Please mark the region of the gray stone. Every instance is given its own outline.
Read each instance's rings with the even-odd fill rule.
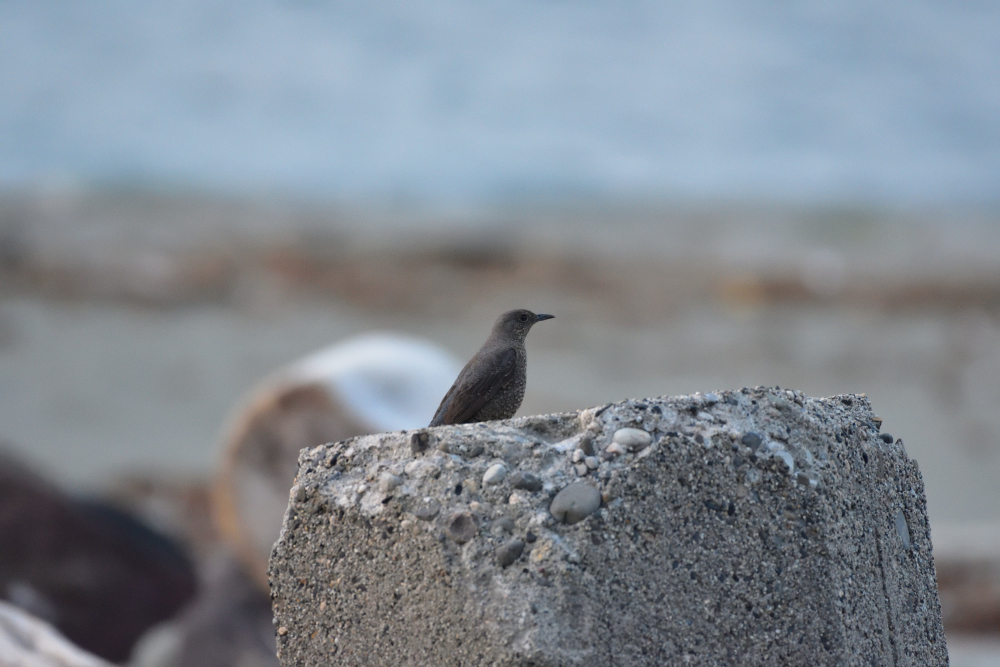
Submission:
[[[510,482],[514,488],[535,492],[542,490],[543,486],[543,481],[536,476],[530,473],[521,471],[517,471],[511,475]]]
[[[459,447],[480,443],[488,455],[473,460],[431,449],[418,454],[440,472],[411,478],[387,495],[375,487],[358,496],[356,486],[411,460],[410,433],[386,433],[302,452],[297,480],[306,500],[292,498],[269,569],[280,659],[285,666],[342,665],[747,665],[945,665],[947,659],[922,479],[900,443],[884,442],[873,427],[871,407],[864,395],[813,400],[798,393],[758,388],[719,393],[720,401],[709,404],[700,396],[627,401],[580,412],[438,428],[434,436]],[[533,441],[532,455],[508,464],[510,479],[529,473],[552,491],[587,484],[598,494],[599,508],[578,523],[563,523],[547,512],[555,500],[542,493],[513,495],[506,484],[483,487],[473,501],[453,489],[465,479],[478,479],[506,448]],[[584,433],[605,444],[624,425],[641,423],[651,412],[661,416],[645,449],[601,462],[598,473],[578,482],[569,454]],[[502,530],[479,531],[477,515],[489,521],[508,516],[521,540]],[[442,509],[426,523],[408,519],[429,497]],[[752,455],[737,455],[726,442],[741,448],[748,433],[765,434]],[[355,454],[337,471],[323,463],[350,446]],[[515,559],[513,540],[525,543]]]
[[[499,519],[495,522],[495,526],[499,529],[504,531],[508,533],[512,533],[516,529],[516,524],[509,517],[504,517]]]
[[[909,530],[905,516],[902,510],[898,510],[894,518],[894,522],[897,533],[898,534],[905,550],[909,550],[911,543]]]
[[[569,485],[560,491],[551,502],[550,513],[559,521],[568,524],[575,524],[597,511],[601,504],[601,494],[596,488],[585,482],[578,482]]]
[[[421,503],[415,504],[410,511],[417,519],[424,521],[432,521],[439,513],[441,508],[441,504],[431,498]]]
[[[747,432],[742,436],[741,440],[743,444],[749,447],[752,451],[756,451],[762,444],[762,438],[758,433],[752,432]]]
[[[445,527],[445,532],[448,537],[459,544],[463,544],[473,539],[478,533],[478,523],[475,517],[469,512],[455,512],[448,520]]]
[[[501,568],[506,568],[518,559],[523,552],[525,545],[523,541],[514,539],[497,548],[496,552],[497,562]]]

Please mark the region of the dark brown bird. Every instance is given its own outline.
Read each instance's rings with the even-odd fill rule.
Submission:
[[[555,317],[547,314],[537,314],[525,309],[508,311],[497,319],[487,340],[466,365],[443,399],[429,426],[466,423],[509,418],[515,414],[523,399],[526,385],[526,361],[525,338],[533,324]]]

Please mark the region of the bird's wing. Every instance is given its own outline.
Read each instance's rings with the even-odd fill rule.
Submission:
[[[510,348],[491,358],[474,357],[463,370],[442,401],[429,426],[465,423],[472,419],[487,402],[502,388],[507,386],[516,374],[518,353],[516,349]]]

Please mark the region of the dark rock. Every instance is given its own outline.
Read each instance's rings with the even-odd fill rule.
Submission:
[[[750,448],[752,451],[756,451],[762,444],[762,438],[758,433],[752,432],[748,432],[743,435],[741,440],[743,444]]]
[[[562,489],[555,497],[550,504],[550,513],[558,520],[568,524],[574,524],[584,519],[599,509],[601,504],[601,494],[597,489],[589,484],[581,482],[575,482]]]
[[[478,523],[475,517],[469,512],[464,511],[453,514],[448,520],[445,530],[446,535],[455,542],[462,544],[467,542],[474,538],[478,533]]]
[[[502,568],[506,568],[517,560],[521,555],[525,547],[525,543],[520,540],[515,539],[507,542],[501,546],[496,551],[497,564]]]
[[[71,641],[86,650],[115,663],[128,659],[134,642],[151,626],[173,616],[195,594],[196,578],[192,565],[180,547],[123,511],[100,502],[74,500],[66,496],[0,452],[0,595],[52,624]]]
[[[510,476],[509,481],[514,488],[519,489],[526,490],[530,492],[539,492],[543,487],[543,483],[541,479],[530,473],[518,471]]]
[[[429,446],[429,435],[427,431],[423,430],[419,430],[412,434],[410,440],[410,448],[413,455],[419,454],[427,450]]]
[[[421,501],[419,505],[418,505],[410,511],[416,518],[422,521],[431,521],[439,514],[441,507],[437,501],[431,500],[428,502]]]

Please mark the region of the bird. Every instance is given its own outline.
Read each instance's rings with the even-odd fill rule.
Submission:
[[[548,314],[536,314],[524,308],[503,313],[496,321],[487,340],[465,366],[442,400],[429,426],[467,423],[510,418],[516,413],[523,399],[526,385],[526,361],[525,338],[534,324],[555,317]]]

